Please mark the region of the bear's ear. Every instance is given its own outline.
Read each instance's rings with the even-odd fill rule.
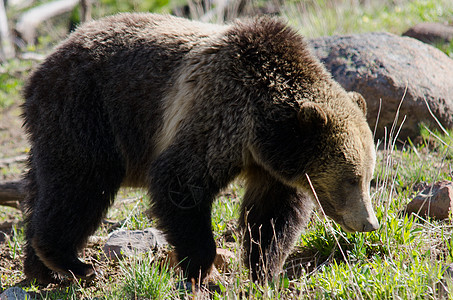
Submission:
[[[300,110],[298,114],[298,118],[302,128],[320,128],[327,125],[328,119],[327,115],[320,105],[316,103],[312,102],[306,102],[301,105]]]
[[[366,116],[367,112],[367,106],[366,102],[364,98],[361,94],[357,92],[351,91],[352,92],[348,92],[349,96],[353,99],[353,101],[357,103],[360,109],[361,109],[365,116]]]

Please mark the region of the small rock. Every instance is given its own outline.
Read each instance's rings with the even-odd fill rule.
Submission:
[[[409,29],[403,33],[403,36],[408,36],[429,44],[444,43],[449,43],[453,38],[453,27],[447,24],[437,23],[431,23],[425,22],[427,23],[421,23],[414,26]]]
[[[154,228],[148,228],[144,230],[118,230],[111,233],[103,249],[108,258],[115,260],[120,259],[124,256],[130,257],[137,254],[149,252],[151,250],[155,250],[168,244],[167,243],[162,233],[158,230]]]
[[[445,128],[453,128],[453,60],[436,48],[409,37],[402,37],[387,33],[367,33],[343,36],[332,36],[313,39],[309,41],[314,49],[314,54],[323,62],[334,78],[345,90],[358,92],[363,95],[367,102],[368,109],[367,118],[369,125],[373,130],[379,115],[376,137],[381,138],[385,136],[385,128],[390,131],[402,98],[404,97],[399,113],[399,124],[406,115],[405,121],[399,136],[401,138],[418,136],[420,123],[424,123],[433,128],[440,129],[427,108],[426,101],[434,115]]]
[[[178,281],[176,284],[176,289],[185,293],[189,292],[194,292],[195,290],[195,285],[188,281]]]
[[[217,247],[216,253],[217,251],[216,256],[214,262],[215,267],[220,270],[225,271],[230,263],[230,259],[235,257],[234,253],[226,249],[218,248]]]
[[[424,217],[428,216],[440,220],[446,219],[449,217],[449,213],[452,208],[453,204],[453,183],[449,181],[441,181],[429,186],[423,190],[409,203],[407,205],[405,209],[405,213],[409,215],[413,213]]]
[[[0,300],[26,300],[31,299],[30,295],[19,287],[11,287],[6,290],[1,294],[0,295]]]
[[[107,242],[108,238],[109,237],[99,236],[90,236],[88,239],[88,244],[95,245],[101,245]]]
[[[216,248],[216,256],[214,260],[214,266],[218,269],[224,271],[227,269],[230,262],[230,258],[234,258],[235,257],[234,253],[228,250],[220,248]],[[178,261],[177,256],[175,251],[172,251],[167,254],[166,262],[167,260],[169,267],[175,267],[177,266],[179,262]]]

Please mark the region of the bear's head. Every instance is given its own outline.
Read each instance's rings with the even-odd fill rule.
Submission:
[[[254,139],[250,149],[255,162],[259,164],[276,178],[288,185],[312,194],[316,198],[326,214],[338,223],[347,231],[358,231],[363,232],[377,230],[378,222],[372,207],[370,196],[370,185],[373,175],[376,157],[373,135],[366,121],[366,103],[360,94],[345,91],[338,85],[331,89],[325,89],[317,93],[318,97],[303,101],[296,107],[279,106],[279,113],[265,114],[266,118],[254,123]]]
[[[319,142],[316,155],[306,168],[306,178],[309,188],[319,202],[325,214],[341,225],[344,230],[351,232],[366,232],[376,230],[379,225],[371,204],[370,193],[370,183],[372,179],[376,160],[375,148],[371,131],[366,121],[366,103],[361,95],[353,92],[340,94],[351,100],[342,101],[343,105],[335,110],[330,106],[320,104],[312,102],[307,102],[301,105],[298,117],[301,127],[306,129],[312,134],[317,135]],[[298,179],[304,181],[305,177]]]

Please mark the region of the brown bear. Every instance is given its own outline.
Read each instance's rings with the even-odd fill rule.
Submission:
[[[175,17],[152,14],[121,14],[84,24],[56,48],[31,76],[25,89],[24,118],[31,146],[27,176],[25,275],[44,283],[58,280],[61,274],[90,280],[95,274],[93,267],[80,261],[78,255],[89,235],[93,233],[122,185],[148,188],[152,201],[152,212],[175,251],[187,278],[203,278],[211,267],[216,253],[216,247],[211,228],[211,208],[216,195],[241,173],[247,184],[239,224],[244,233],[245,260],[253,279],[263,280],[277,274],[311,212],[313,195],[317,197],[325,213],[349,231],[373,231],[379,226],[370,203],[369,188],[375,162],[373,138],[365,117],[365,103],[362,96],[343,90],[312,55],[302,37],[284,23],[274,18],[262,17],[221,25],[204,24]]]

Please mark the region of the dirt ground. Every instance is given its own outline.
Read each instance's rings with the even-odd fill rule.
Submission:
[[[16,158],[25,155],[29,150],[29,145],[24,131],[22,127],[23,120],[20,116],[22,112],[19,103],[5,109],[0,109],[0,181],[19,179],[25,167],[24,161],[10,163],[7,161],[11,158]]]
[[[0,181],[19,180],[25,169],[25,163],[23,159],[29,149],[28,143],[24,132],[22,128],[21,109],[19,103],[5,109],[0,109]],[[11,246],[21,247],[12,237],[14,228],[20,231],[22,219],[22,214],[20,210],[0,205],[0,291],[3,285],[10,285],[11,283],[20,281],[20,271],[22,268],[22,259],[11,251]],[[18,157],[20,161],[15,161]]]

